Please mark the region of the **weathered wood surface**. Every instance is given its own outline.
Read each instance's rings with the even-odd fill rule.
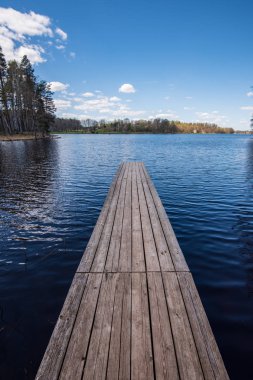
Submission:
[[[220,379],[228,379],[227,373],[192,277],[161,201],[143,163],[132,162],[121,165],[112,184],[102,210],[78,268],[36,377],[37,380],[122,379],[144,380],[153,379]]]

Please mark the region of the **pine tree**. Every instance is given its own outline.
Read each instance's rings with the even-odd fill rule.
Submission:
[[[13,60],[8,63],[7,72],[6,91],[9,113],[11,117],[11,128],[13,133],[18,133],[22,132],[21,116],[22,112],[22,77],[20,69],[20,66],[17,61]]]
[[[4,133],[9,134],[11,133],[10,114],[9,116],[7,101],[6,89],[7,73],[7,65],[1,46],[0,48],[0,125],[0,129],[4,131]]]
[[[56,110],[53,100],[53,94],[50,88],[50,86],[46,81],[42,81],[38,83],[37,88],[37,93],[36,97],[37,103],[36,112],[37,110],[36,117],[37,127],[39,131],[40,131],[44,134],[49,132],[50,128],[50,125],[54,122],[55,118],[54,114]]]
[[[53,94],[47,81],[38,81],[34,73],[34,70],[27,56],[23,57],[20,63],[14,60],[7,63],[0,46],[0,131],[6,134],[28,132],[34,132],[36,137],[37,132],[48,133],[51,126],[55,118],[55,108],[53,100]]]
[[[35,117],[36,95],[36,78],[34,74],[34,70],[27,56],[26,55],[22,58],[20,66],[23,78],[22,84],[23,104],[23,115],[22,120],[23,118],[24,131],[35,131]]]

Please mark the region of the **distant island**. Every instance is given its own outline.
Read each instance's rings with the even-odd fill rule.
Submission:
[[[75,133],[112,134],[139,134],[143,133],[160,134],[178,134],[182,133],[195,134],[231,134],[235,133],[234,128],[223,128],[215,124],[205,123],[190,123],[157,118],[158,119],[146,120],[131,120],[127,119],[110,121],[102,120],[98,121],[89,119],[82,121],[74,119],[56,118],[54,123],[50,129],[52,133]]]

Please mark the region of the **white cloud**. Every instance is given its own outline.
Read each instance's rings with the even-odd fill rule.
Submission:
[[[190,100],[193,98],[190,96],[186,96],[185,99]]]
[[[14,58],[20,61],[25,54],[31,62],[32,63],[41,63],[45,61],[41,54],[45,52],[43,48],[41,46],[35,45],[28,45],[24,44],[26,45],[21,46],[15,50],[15,53]]]
[[[104,109],[110,107],[112,107],[116,105],[116,103],[110,101],[108,97],[103,97],[98,99],[84,100],[78,105],[77,105],[73,107],[77,110],[90,111],[99,111],[100,109]]]
[[[101,94],[101,92],[97,93],[89,92],[82,94],[82,96],[78,95],[71,97],[69,92],[65,90],[61,92],[61,99],[56,98],[55,102],[57,109],[58,107],[57,114],[62,117],[62,116],[67,117],[66,115],[72,115],[68,117],[75,117],[79,119],[90,118],[99,120],[106,117],[106,120],[113,120],[116,118],[137,118],[141,115],[147,113],[143,110],[133,109],[132,110],[126,100],[123,100],[116,96],[106,96]],[[69,112],[65,111],[67,108]]]
[[[65,46],[63,45],[56,45],[56,47],[55,45],[56,49],[60,50],[64,50],[65,48]]]
[[[121,99],[115,96],[111,97],[110,96],[110,101],[114,102],[118,102],[122,100]]]
[[[19,41],[23,41],[22,36],[17,36],[17,38],[13,39],[9,37],[9,32],[5,33],[4,29],[0,29],[0,43],[3,50],[3,52],[7,60],[15,60],[13,59],[20,61],[25,53],[33,65],[33,63],[40,63],[45,61],[46,60],[42,57],[42,53],[44,53],[44,49],[40,46],[35,44],[27,44],[25,41],[21,46],[17,47],[16,46],[16,41],[21,42]]]
[[[74,52],[70,52],[69,56],[71,57],[69,58],[75,59],[76,57],[76,53]]]
[[[131,84],[125,83],[127,84],[122,84],[119,89],[119,92],[124,93],[135,93],[136,91],[133,85]]]
[[[95,98],[91,99],[87,99],[83,98],[79,102],[80,98],[76,98],[77,103],[73,107],[74,110],[85,112],[90,114],[94,113],[93,118],[99,119],[99,115],[103,114],[107,114],[107,119],[119,118],[124,117],[132,117],[144,114],[145,112],[141,110],[134,110],[130,109],[128,105],[122,102],[121,98],[115,97],[110,97],[99,95]]]
[[[214,111],[210,112],[197,112],[195,113],[199,119],[198,118],[197,122],[201,122],[212,123],[220,125],[225,126],[229,123],[229,118],[228,120],[227,116],[221,114],[217,111]]]
[[[253,111],[253,106],[244,106],[240,107],[241,110],[252,111]]]
[[[56,28],[55,31],[61,38],[61,39],[65,41],[66,39],[67,41],[67,37],[68,37],[66,32],[65,32],[61,29],[60,28]]]
[[[68,84],[65,84],[61,82],[55,81],[51,82],[50,81],[51,89],[53,92],[62,91],[66,90],[69,86]]]
[[[253,91],[251,91],[246,94],[248,97],[252,97],[253,95]]]
[[[194,110],[194,107],[191,107],[185,106],[183,109],[187,111],[187,110],[191,111],[189,110]]]
[[[82,94],[82,96],[87,97],[94,97],[94,93],[90,92],[86,92]]]
[[[0,25],[7,27],[11,31],[12,31],[19,36],[29,35],[30,36],[44,35],[53,36],[53,33],[50,27],[50,18],[46,16],[42,15],[36,13],[31,11],[28,13],[22,13],[11,8],[6,8],[0,7]]]
[[[70,100],[60,99],[55,99],[54,102],[57,109],[66,109],[71,107],[71,102]]]
[[[11,8],[6,8],[0,7],[0,33],[1,45],[4,53],[7,60],[11,60],[13,59],[20,60],[23,55],[27,55],[32,64],[46,61],[42,54],[46,52],[45,51],[40,44],[34,42],[31,38],[40,37],[48,37],[53,38],[54,34],[51,27],[51,19],[47,16],[38,14],[32,11],[28,13],[23,13]]]

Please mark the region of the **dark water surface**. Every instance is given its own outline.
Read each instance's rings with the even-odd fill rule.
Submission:
[[[120,162],[124,160],[139,160],[144,161],[167,211],[196,283],[231,379],[253,379],[253,158],[253,140],[250,136],[186,135],[63,135],[60,139],[48,141],[0,142],[0,379],[33,379],[38,367],[77,266],[95,224],[114,174]]]

